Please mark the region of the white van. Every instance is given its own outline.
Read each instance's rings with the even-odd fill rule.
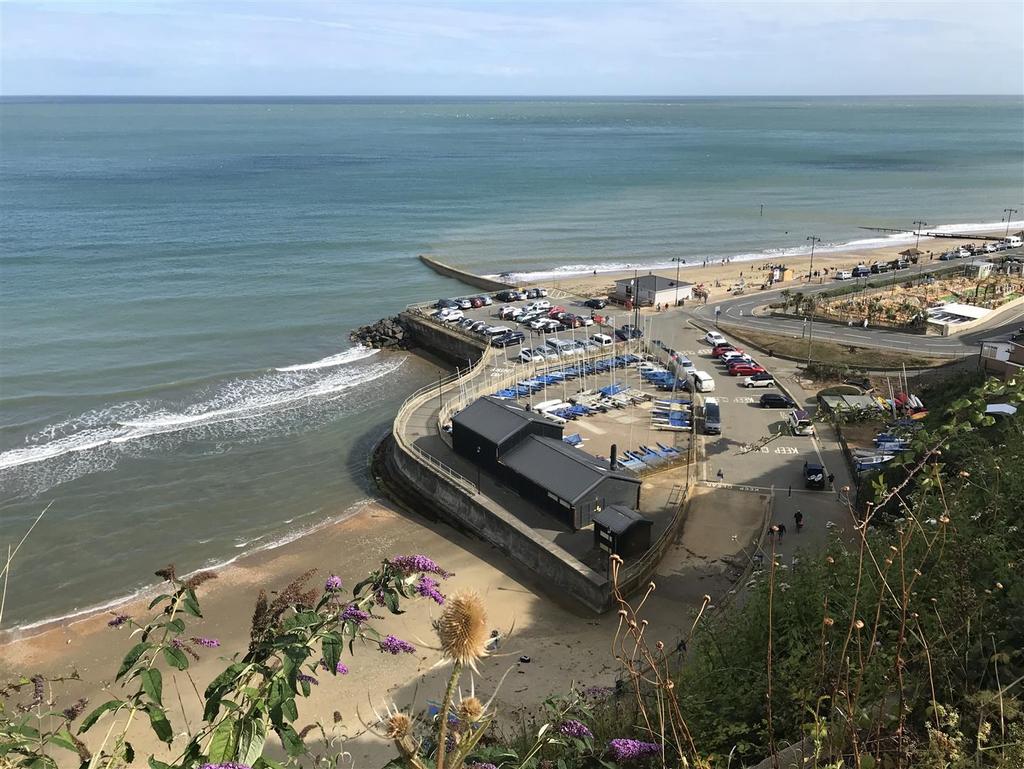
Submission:
[[[544,343],[561,357],[571,357],[577,353],[571,341],[558,338],[550,338]]]
[[[513,329],[506,326],[490,326],[481,332],[488,338],[495,338],[503,334],[511,332]]]
[[[1003,240],[1010,248],[1014,248],[1022,246],[1022,238],[1016,235],[1010,235]]]
[[[794,435],[809,436],[814,436],[814,429],[812,421],[809,414],[805,411],[801,409],[795,409],[788,414],[788,422]]]
[[[707,372],[696,370],[692,374],[696,390],[700,392],[712,392],[715,388],[715,384],[713,379]]]
[[[603,334],[595,334],[590,337],[590,341],[597,345],[599,347],[610,347],[614,345],[614,341],[610,336]]]
[[[834,275],[834,280],[849,280],[853,278],[852,272],[847,270],[839,270]]]

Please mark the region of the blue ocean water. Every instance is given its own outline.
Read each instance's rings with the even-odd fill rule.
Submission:
[[[916,218],[945,226],[998,222],[1004,207],[1024,209],[1024,102],[1019,98],[801,98],[797,99],[468,99],[0,100],[0,351],[0,543],[16,542],[41,508],[53,505],[22,551],[9,588],[5,624],[24,624],[97,604],[147,583],[153,568],[173,559],[184,569],[217,563],[343,513],[373,493],[365,474],[366,455],[404,395],[434,375],[435,367],[411,356],[351,349],[347,331],[416,301],[466,290],[423,269],[415,255],[426,252],[485,273],[576,271],[665,262],[671,258],[780,253],[803,247],[810,233],[834,244],[880,237],[859,226],[909,227]]]

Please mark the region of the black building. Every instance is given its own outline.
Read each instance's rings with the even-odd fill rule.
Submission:
[[[612,505],[603,509],[593,517],[595,545],[607,554],[616,554],[624,558],[640,557],[649,550],[651,544],[652,522],[635,510],[619,505]]]
[[[579,449],[568,446],[561,439],[539,435],[528,435],[517,442],[515,446],[498,454],[505,483],[522,497],[531,501],[575,530],[589,525],[597,512],[611,505],[621,505],[630,508],[639,506],[640,480],[631,473],[611,469],[609,463]]]
[[[452,438],[454,451],[486,470],[499,474],[503,472],[498,463],[499,457],[526,437],[532,435],[545,436],[562,441],[562,427],[534,412],[514,407],[500,399],[483,396],[454,416],[452,420]]]

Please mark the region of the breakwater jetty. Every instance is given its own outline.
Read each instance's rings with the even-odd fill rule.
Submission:
[[[514,284],[485,277],[451,266],[420,253],[419,258],[423,264],[439,274],[452,278],[471,286],[488,291],[494,291],[514,287]]]

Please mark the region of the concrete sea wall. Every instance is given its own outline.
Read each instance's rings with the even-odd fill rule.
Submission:
[[[513,284],[491,279],[471,273],[443,263],[425,255],[420,254],[419,258],[425,265],[441,275],[455,279],[468,285],[488,291],[496,291],[512,287]]]

